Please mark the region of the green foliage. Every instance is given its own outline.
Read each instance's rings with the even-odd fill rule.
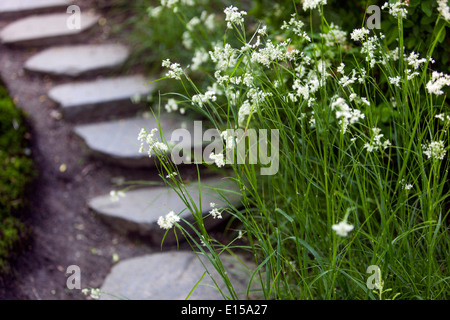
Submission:
[[[32,160],[25,154],[26,142],[24,137],[27,132],[22,114],[16,107],[4,88],[0,86],[0,273],[5,272],[9,269],[8,261],[13,252],[14,248],[25,234],[25,227],[16,216],[18,211],[24,207],[25,203],[24,199],[26,188],[32,179],[35,173]]]
[[[415,51],[425,56],[433,38],[433,33],[441,27],[445,22],[441,18],[437,24],[436,23],[439,14],[436,0],[410,0],[409,2],[407,18],[403,26],[403,30],[404,44],[408,51]],[[340,26],[345,31],[350,32],[354,29],[364,27],[364,22],[363,18],[367,18],[371,15],[366,13],[367,8],[371,5],[378,5],[381,9],[386,0],[379,1],[369,0],[342,1],[338,0],[328,0],[324,14],[328,21]],[[295,10],[301,15],[308,18],[310,11],[304,12],[302,8],[302,2],[289,0],[278,1],[260,0],[253,0],[254,7],[251,12],[270,26],[279,27],[284,20],[289,20],[289,15]],[[450,38],[446,36],[445,27],[439,37],[440,50],[435,52],[433,56],[437,63],[432,67],[445,72],[450,72]],[[381,27],[380,31],[386,35],[387,45],[391,46],[395,44],[398,37],[397,19],[391,16],[388,10],[386,9],[381,11]],[[313,12],[313,22],[320,23],[318,12]],[[387,1],[392,3],[398,1]]]

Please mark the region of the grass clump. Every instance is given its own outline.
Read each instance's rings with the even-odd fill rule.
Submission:
[[[204,82],[197,83],[190,75],[197,71],[164,56],[162,65],[167,69],[166,78],[178,80],[183,90],[173,93],[178,108],[165,108],[169,111],[192,110],[206,119],[217,129],[219,141],[223,141],[202,163],[215,167],[238,184],[242,193],[244,208],[217,208],[229,212],[242,228],[232,243],[221,244],[206,232],[201,211],[184,191],[184,185],[166,152],[175,151],[163,138],[171,135],[163,132],[160,143],[153,136],[158,130],[141,132],[140,137],[161,159],[161,177],[176,190],[196,219],[196,224],[190,226],[199,238],[190,237],[173,212],[170,226],[182,231],[199,254],[210,254],[212,263],[228,286],[225,298],[237,299],[236,294],[220,261],[221,253],[247,250],[258,265],[251,280],[260,282],[262,297],[270,299],[448,299],[450,280],[449,194],[448,161],[450,114],[447,98],[450,77],[435,66],[434,53],[442,53],[441,38],[449,24],[450,17],[444,13],[442,0],[433,25],[432,37],[426,50],[408,50],[405,46],[404,25],[408,25],[408,2],[391,2],[382,7],[396,22],[398,37],[393,43],[381,29],[368,29],[360,25],[348,32],[329,22],[326,13],[326,0],[296,2],[295,9],[279,28],[266,27],[263,23],[247,25],[248,13],[232,6],[224,9],[220,26],[224,32],[220,40],[211,40],[209,47],[203,48],[209,54],[200,65],[200,70],[206,74]],[[238,148],[240,141],[228,135],[228,130],[267,130],[276,132],[275,139],[259,141],[257,147],[275,151],[279,163],[274,173],[261,174],[265,163],[224,162],[228,153]],[[380,271],[373,287],[369,284],[371,265]],[[243,157],[251,160],[253,149],[249,147]],[[178,12],[173,14],[182,19]]]
[[[14,254],[14,250],[26,234],[26,228],[18,217],[20,210],[24,208],[26,204],[25,196],[26,188],[32,180],[35,173],[32,159],[27,155],[28,151],[25,136],[27,132],[23,115],[20,110],[15,107],[14,103],[7,93],[6,89],[0,86],[0,274],[10,271],[10,259]]]

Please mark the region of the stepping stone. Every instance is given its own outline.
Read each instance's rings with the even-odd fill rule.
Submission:
[[[191,212],[181,198],[171,187],[163,186],[159,187],[147,187],[125,191],[125,196],[114,202],[108,194],[91,199],[88,203],[89,208],[94,212],[108,225],[121,234],[128,236],[140,237],[156,245],[160,245],[166,231],[157,224],[159,216],[165,216],[171,211],[190,223],[195,223]],[[235,208],[241,207],[242,194],[236,182],[232,180],[219,177],[201,179],[201,207],[205,226],[208,230],[218,225],[228,218],[226,213],[222,212],[222,219],[214,218],[209,213],[212,208],[209,203],[214,202],[219,209],[228,207],[228,202]],[[199,211],[200,209],[199,190],[198,182],[185,183],[185,190],[184,195],[189,199],[188,194],[191,198],[190,203],[194,202]],[[164,239],[164,244],[175,244],[177,240],[172,229],[170,230]],[[191,229],[180,219],[180,223],[189,233]],[[178,242],[185,241],[184,237],[177,231]]]
[[[87,31],[95,26],[101,16],[88,12],[83,12],[81,18],[81,24],[80,29],[71,29],[67,26],[67,22],[70,15],[66,13],[49,14],[32,16],[20,19],[6,26],[0,33],[0,39],[3,44],[29,46],[38,46],[56,44],[72,43],[83,40],[87,36],[85,31]]]
[[[26,15],[40,13],[49,11],[54,10],[58,10],[62,12],[66,12],[67,7],[72,3],[67,0],[1,0],[0,5],[0,17],[15,17],[19,15]]]
[[[137,117],[106,122],[94,123],[79,125],[74,128],[74,132],[82,141],[86,148],[89,155],[114,164],[129,167],[151,167],[155,165],[155,157],[150,158],[147,152],[139,153],[140,143],[137,138],[141,128],[146,128],[148,132],[154,128],[158,128],[158,124],[153,116],[149,118],[141,117]],[[202,122],[190,120],[182,115],[171,113],[162,113],[160,116],[161,129],[167,142],[171,142],[184,149],[194,150],[198,150],[202,151],[203,141],[194,142],[198,140],[193,138],[196,132],[203,134]],[[182,138],[174,137],[172,140],[172,132],[180,128],[187,129],[182,131]],[[159,139],[161,132],[157,132],[153,138]]]
[[[105,44],[101,45],[87,45],[65,46],[56,47],[47,49],[33,56],[25,62],[24,69],[28,71],[55,76],[68,76],[73,77],[99,74],[101,72],[113,71],[122,65],[129,56],[129,49],[125,46],[118,44]]]
[[[146,96],[150,94],[154,87],[150,82],[140,75],[110,78],[106,78],[90,81],[75,82],[56,86],[48,92],[49,98],[59,104],[62,109],[62,113],[65,119],[70,120],[92,120],[98,118],[105,118],[114,115],[134,114],[141,106],[132,102],[132,98],[138,96]]]
[[[217,287],[227,296],[231,297],[223,280],[206,256],[196,256],[195,252],[173,251],[172,252],[158,253],[146,255],[121,261],[113,267],[107,276],[101,288],[100,300],[115,300],[119,299],[142,300],[184,300],[202,277],[205,271],[205,265],[211,276],[206,274],[187,300],[225,300]],[[229,279],[240,300],[263,298],[259,292],[261,285],[256,282],[257,277],[253,278],[250,293],[247,298],[247,288],[253,272],[256,268],[252,262],[246,262],[245,257],[237,255],[242,262],[228,254],[221,254],[221,261]],[[217,285],[213,282],[211,277],[216,281]]]

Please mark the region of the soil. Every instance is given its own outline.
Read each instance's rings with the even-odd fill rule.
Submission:
[[[100,195],[108,194],[118,180],[132,181],[137,180],[160,181],[156,169],[131,169],[112,166],[86,156],[85,151],[72,133],[72,128],[76,123],[68,122],[58,117],[58,107],[46,97],[47,91],[56,84],[67,82],[70,79],[56,79],[26,73],[22,67],[27,58],[43,48],[14,48],[0,45],[0,75],[17,105],[26,113],[29,126],[29,134],[30,148],[39,173],[29,192],[28,198],[30,205],[21,217],[30,230],[30,236],[23,242],[23,249],[13,262],[13,272],[8,276],[3,276],[0,280],[0,299],[9,300],[75,300],[88,299],[80,290],[68,290],[66,284],[68,276],[65,272],[70,265],[79,265],[81,272],[81,288],[100,287],[114,263],[112,256],[117,253],[121,260],[131,257],[161,251],[161,246],[151,245],[138,239],[134,240],[116,233],[104,224],[87,207],[87,199]],[[76,4],[83,10],[94,8],[106,18],[106,23],[100,27],[89,38],[92,43],[110,41],[115,37],[110,32],[112,23],[116,17],[110,19],[108,15],[111,11],[106,8],[98,8],[98,1],[86,0],[77,0]],[[13,20],[0,21],[0,29]],[[186,177],[196,173],[186,170]],[[164,245],[163,251],[172,249]],[[188,249],[185,244],[181,247]],[[135,72],[140,70],[129,70]]]

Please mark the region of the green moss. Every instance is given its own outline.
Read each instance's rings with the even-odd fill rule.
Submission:
[[[0,86],[0,274],[7,272],[10,268],[9,261],[21,239],[24,237],[26,228],[17,216],[19,211],[24,208],[26,204],[25,197],[26,188],[32,180],[35,175],[35,171],[33,162],[26,153],[27,148],[25,136],[27,131],[22,112],[15,106],[5,89]]]

